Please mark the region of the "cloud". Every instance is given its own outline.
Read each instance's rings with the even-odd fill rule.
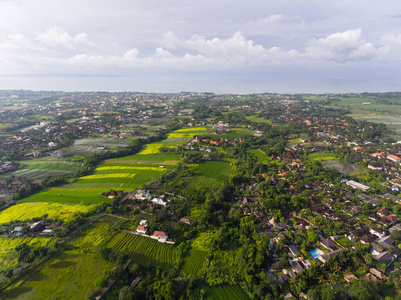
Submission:
[[[306,55],[313,60],[325,60],[341,62],[372,59],[375,58],[376,52],[376,48],[371,44],[362,39],[362,29],[355,29],[353,30],[349,30],[332,34],[324,38],[317,39],[311,41],[310,46],[306,48]]]
[[[49,29],[45,32],[39,35],[37,39],[47,46],[56,48],[58,47],[67,49],[72,50],[83,47],[92,47],[95,45],[88,38],[86,33],[80,33],[72,37],[65,31],[61,28],[56,26]]]
[[[11,35],[0,44],[0,52],[6,49],[29,47],[36,50],[29,54],[9,55],[4,56],[0,70],[4,72],[12,65],[15,72],[57,72],[86,70],[91,71],[97,71],[141,69],[191,69],[215,71],[224,70],[255,70],[285,67],[306,66],[318,62],[322,64],[329,63],[340,64],[363,61],[391,61],[393,55],[401,49],[401,35],[385,35],[377,45],[364,40],[361,29],[352,29],[309,40],[303,47],[296,49],[284,49],[277,46],[267,47],[248,38],[239,31],[226,38],[216,37],[208,38],[198,35],[194,35],[186,39],[178,37],[173,31],[165,33],[152,53],[146,52],[142,53],[137,47],[111,54],[99,53],[96,49],[100,48],[102,41],[97,41],[98,45],[88,39],[87,35],[83,33],[72,35],[58,27],[53,27],[39,35],[28,37],[21,34]],[[271,20],[282,18],[277,16]]]

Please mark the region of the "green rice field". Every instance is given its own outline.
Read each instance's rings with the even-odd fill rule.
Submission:
[[[250,299],[244,291],[238,286],[231,286],[225,285],[223,286],[216,286],[210,287],[210,286],[205,288],[205,292],[204,299],[211,300],[245,300]]]
[[[178,258],[174,250],[174,246],[169,244],[165,244],[149,238],[123,232],[121,232],[116,235],[108,245],[108,247],[112,248],[118,251],[124,252],[128,252],[132,258],[135,263],[140,264],[150,264],[158,266],[167,267],[171,266]]]
[[[197,276],[203,265],[205,264],[206,260],[207,252],[194,249],[191,249],[189,257],[187,257],[185,264],[183,268],[183,272],[188,275]]]

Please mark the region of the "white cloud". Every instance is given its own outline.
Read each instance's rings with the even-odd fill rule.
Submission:
[[[59,47],[67,49],[72,50],[82,47],[91,47],[94,45],[88,38],[86,33],[80,33],[72,37],[66,31],[61,28],[56,26],[49,29],[45,32],[40,35],[36,38],[47,46],[54,47]]]
[[[309,58],[315,60],[331,60],[339,62],[343,62],[355,60],[373,59],[376,54],[376,48],[371,44],[362,39],[362,29],[355,29],[353,30],[349,30],[342,32],[331,34],[325,38],[321,38],[316,40],[312,40],[309,47],[306,48],[306,53]]]

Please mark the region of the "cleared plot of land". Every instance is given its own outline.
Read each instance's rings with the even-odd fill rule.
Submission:
[[[190,255],[186,260],[186,262],[183,268],[184,273],[188,274],[189,275],[197,276],[202,267],[206,261],[207,252],[194,249],[192,249],[190,253]]]
[[[191,127],[189,128],[184,128],[173,132],[168,135],[168,139],[183,138],[191,138],[196,135],[201,135],[206,133],[207,132],[207,128],[205,127]]]
[[[48,218],[55,218],[63,220],[67,220],[76,213],[85,212],[91,209],[91,206],[77,205],[70,205],[55,203],[22,203],[10,207],[0,212],[0,224],[10,222],[16,220],[30,220],[33,218],[39,218],[47,215]]]
[[[79,139],[75,140],[72,146],[61,149],[64,153],[72,155],[88,155],[92,154],[97,151],[106,151],[104,150],[97,150],[97,146],[118,147],[122,147],[127,146],[131,143],[132,139],[122,139],[109,137],[107,138],[89,138]]]
[[[55,299],[86,299],[86,292],[94,288],[98,280],[103,277],[104,270],[111,270],[114,264],[97,258],[91,253],[86,253],[79,250],[67,251],[55,254],[47,259],[32,272],[25,276],[20,280],[14,283],[1,293],[0,299],[21,299],[32,300]]]
[[[333,168],[337,170],[342,173],[349,174],[364,171],[364,170],[351,164],[347,163],[337,160],[326,160],[321,164],[325,167],[329,168]]]
[[[205,288],[205,294],[204,299],[211,300],[245,300],[250,299],[244,291],[238,286],[218,286],[210,287],[210,286]]]
[[[195,168],[195,172],[198,174],[224,181],[228,181],[234,169],[233,168],[229,162],[213,161],[208,161],[199,164],[198,167]]]
[[[178,258],[175,252],[174,246],[158,242],[152,239],[128,233],[120,232],[113,239],[109,244],[108,247],[112,248],[118,251],[124,252],[128,252],[132,258],[135,263],[140,264],[151,264],[157,266],[168,267],[172,265]]]
[[[17,237],[13,238],[0,237],[0,272],[13,268],[17,266],[17,254],[14,249],[19,245],[24,243],[32,247],[48,247],[52,245],[56,242],[57,239],[44,237],[20,238]]]

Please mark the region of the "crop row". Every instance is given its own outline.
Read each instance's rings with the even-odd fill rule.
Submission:
[[[148,238],[126,233],[120,233],[110,242],[109,247],[121,252],[128,252],[136,263],[141,264],[149,264],[162,266],[167,267],[171,265],[175,262],[176,258],[174,247],[168,244],[164,244]]]
[[[198,275],[198,274],[202,267],[206,259],[207,252],[203,251],[192,249],[190,253],[190,255],[187,259],[183,269],[184,273],[195,276]]]
[[[242,289],[238,286],[213,286],[215,287],[210,287],[206,288],[206,299],[209,300],[245,300],[249,299],[249,298]]]

